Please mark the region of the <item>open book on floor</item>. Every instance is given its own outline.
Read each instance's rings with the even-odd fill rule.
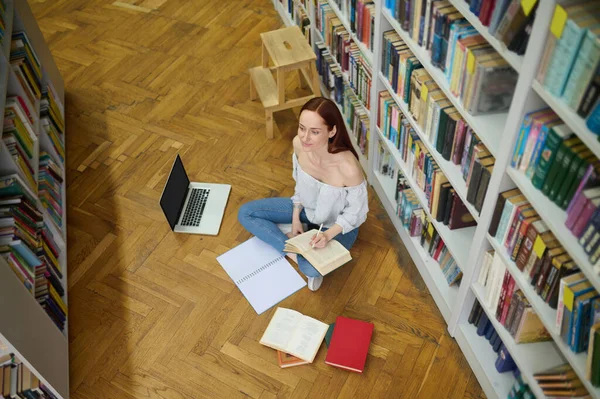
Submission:
[[[313,265],[319,272],[323,276],[331,272],[346,263],[352,260],[350,253],[345,247],[336,240],[332,240],[327,244],[325,248],[311,248],[311,239],[319,231],[314,229],[287,240],[284,248],[284,252],[296,253],[301,255]]]
[[[292,355],[307,362],[312,363],[324,339],[326,333],[329,326],[313,318],[304,315],[294,310],[278,307],[262,337],[259,342],[263,345]]]

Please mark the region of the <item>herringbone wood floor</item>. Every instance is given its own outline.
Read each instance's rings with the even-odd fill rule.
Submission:
[[[73,398],[291,397],[296,398],[399,398],[484,397],[483,393],[455,341],[447,333],[445,323],[373,191],[369,191],[371,212],[353,251],[355,261],[325,279],[323,287],[316,294],[304,289],[280,304],[330,323],[338,314],[374,322],[375,330],[365,374],[354,374],[325,365],[323,347],[312,365],[283,370],[276,365],[275,352],[257,343],[273,312],[257,316],[214,258],[250,237],[235,220],[241,203],[261,197],[292,195],[291,142],[297,124],[294,111],[277,113],[275,140],[265,140],[264,115],[259,103],[249,101],[247,69],[260,63],[260,33],[282,26],[270,0],[28,0],[65,79],[67,120],[68,215],[71,394]],[[192,181],[229,182],[233,187],[219,237],[176,235],[170,231],[157,203],[174,155],[181,154]],[[298,83],[290,80],[290,90]]]

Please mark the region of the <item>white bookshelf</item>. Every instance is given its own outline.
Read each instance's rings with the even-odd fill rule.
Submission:
[[[417,185],[405,162],[402,159],[399,150],[386,138],[382,134],[379,128],[375,128],[381,141],[387,147],[387,151],[391,153],[400,169],[418,198],[419,202],[443,240],[452,255],[457,262],[462,271],[466,267],[469,247],[464,244],[471,242],[475,233],[475,227],[471,227],[454,230],[451,230],[445,225],[434,218],[429,210],[425,194]]]
[[[62,333],[35,298],[25,287],[11,269],[4,259],[0,256],[0,319],[8,322],[0,324],[0,339],[40,380],[53,394],[60,398],[69,398],[69,359],[68,316]],[[10,47],[10,39],[13,32],[25,31],[42,67],[42,87],[50,81],[56,91],[64,120],[64,82],[26,0],[5,0],[6,8],[5,20],[6,26],[0,59],[2,78],[0,82],[0,104],[4,110],[7,96],[18,95],[26,100],[25,92],[16,77],[9,63]],[[39,200],[37,193],[37,187],[25,186],[30,196],[38,199],[37,203],[60,251],[59,261],[63,276],[61,280],[65,293],[63,300],[68,307],[67,283],[66,206],[66,183],[61,186],[62,196],[62,228],[56,226]],[[33,162],[36,186],[38,182],[40,150],[48,151],[61,168],[63,177],[66,181],[65,166],[55,152],[49,138],[40,124],[40,100],[33,104],[28,104],[34,115],[33,128],[35,134]],[[4,174],[15,173],[19,174],[17,165],[10,155],[4,142],[0,139],[0,173]]]
[[[458,294],[458,287],[449,287],[439,266],[420,245],[418,238],[414,238],[410,236],[398,217],[391,217],[392,222],[396,230],[410,254],[413,261],[420,273],[446,322],[449,322],[452,308],[456,305]],[[389,215],[395,215],[396,207],[393,193],[395,189],[395,182],[388,177],[382,177],[375,171],[372,184],[384,207]]]
[[[582,380],[593,398],[600,399],[600,389],[594,387],[585,378],[586,354],[574,354],[562,341],[553,323],[556,313],[533,290],[525,278],[495,240],[487,234],[499,193],[516,187],[520,189],[593,284],[600,292],[600,278],[575,238],[564,225],[566,214],[532,186],[529,180],[518,172],[511,169],[509,164],[525,113],[547,106],[551,107],[596,155],[600,156],[600,142],[586,127],[583,120],[558,99],[551,96],[535,79],[538,66],[543,55],[556,0],[540,0],[526,53],[522,57],[508,50],[504,44],[494,38],[469,9],[468,4],[462,0],[450,1],[519,75],[509,112],[473,116],[468,113],[460,99],[452,94],[445,73],[431,65],[429,52],[413,40],[388,11],[383,0],[376,0],[375,27],[373,49],[367,49],[350,30],[346,0],[340,8],[331,0],[327,1],[359,47],[372,69],[369,152],[367,159],[361,156],[361,164],[398,233],[448,325],[448,331],[455,338],[488,397],[493,398],[505,398],[515,380],[511,373],[498,373],[493,365],[497,356],[486,339],[477,335],[475,327],[467,322],[474,300],[483,298],[487,289],[476,283],[485,251],[493,247],[502,255],[511,273],[552,335],[553,341],[533,344],[516,344],[508,332],[492,316],[490,319],[536,396],[542,397],[541,389],[533,380],[533,374],[563,362],[570,363]],[[449,287],[438,265],[420,245],[420,239],[410,237],[396,214],[395,185],[397,180],[378,174],[376,161],[377,142],[381,142],[394,159],[398,170],[402,172],[413,189],[425,212],[429,214],[425,194],[416,184],[394,143],[385,138],[377,126],[379,99],[379,93],[384,90],[389,92],[459,196],[479,224],[475,227],[452,230],[432,218],[433,224],[464,274],[459,287]],[[436,151],[423,130],[416,123],[403,100],[395,93],[386,77],[381,73],[382,33],[391,30],[396,31],[461,115],[493,155],[496,161],[481,212],[477,212],[466,199],[467,191],[459,166],[447,161]],[[322,41],[316,28],[314,3],[310,2],[307,11],[313,25],[312,39]],[[273,0],[278,11],[278,0]]]
[[[392,96],[404,115],[409,121],[411,125],[420,137],[421,141],[425,146],[436,162],[444,172],[445,175],[455,191],[476,221],[479,219],[479,213],[472,204],[467,201],[467,186],[465,181],[463,180],[459,165],[456,165],[449,161],[443,158],[441,154],[437,152],[433,145],[423,131],[423,130],[417,123],[410,112],[406,103],[393,90],[389,81],[385,77],[382,72],[378,72],[378,76],[384,86]]]

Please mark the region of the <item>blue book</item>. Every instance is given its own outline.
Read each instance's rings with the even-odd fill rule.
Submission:
[[[512,357],[505,346],[503,344],[499,352],[498,357],[495,363],[496,370],[500,373],[511,371],[515,370],[517,368],[515,363]]]

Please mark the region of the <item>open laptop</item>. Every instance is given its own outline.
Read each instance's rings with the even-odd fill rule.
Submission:
[[[217,235],[219,231],[231,186],[226,184],[215,184],[190,182],[179,155],[177,155],[161,197],[160,205],[173,232],[212,235]]]

